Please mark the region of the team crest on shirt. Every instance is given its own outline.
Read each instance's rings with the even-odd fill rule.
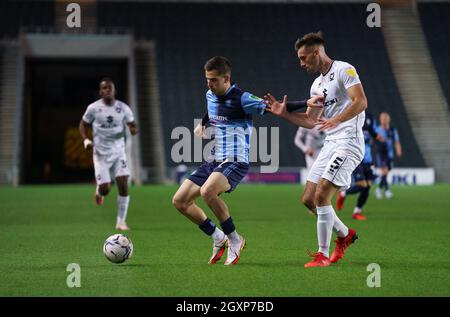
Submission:
[[[120,107],[117,107],[115,108],[116,112],[120,114],[122,110]]]

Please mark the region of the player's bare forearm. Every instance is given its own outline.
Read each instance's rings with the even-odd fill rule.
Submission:
[[[306,113],[292,113],[286,112],[285,114],[281,116],[284,119],[294,124],[295,125],[303,127],[309,129],[313,128],[315,126],[316,122],[313,117],[311,117]]]
[[[138,129],[136,124],[134,123],[136,122],[132,122],[127,124],[129,128],[130,132],[132,135],[136,135],[138,133]]]
[[[340,122],[344,122],[353,118],[362,112],[367,108],[367,100],[363,88],[361,84],[357,84],[347,89],[347,92],[352,101],[352,104],[340,114],[336,119]]]
[[[82,120],[81,120],[79,124],[79,131],[81,136],[83,140],[88,138],[87,135],[87,128],[90,127],[90,124],[87,123]]]
[[[362,101],[363,100],[356,100],[352,102],[352,103],[348,108],[337,117],[337,120],[342,123],[353,118],[362,112],[367,108],[367,103]]]
[[[402,148],[400,142],[397,141],[395,144],[396,149],[396,153],[397,157],[401,157],[402,155]]]
[[[318,121],[323,111],[323,108],[319,107],[308,107],[306,113],[288,113],[284,115],[288,115],[290,116],[285,116],[285,119],[299,126],[301,126],[305,128],[310,129],[314,128]]]

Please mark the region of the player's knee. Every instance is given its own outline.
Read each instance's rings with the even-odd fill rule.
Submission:
[[[207,203],[212,200],[218,197],[217,193],[212,187],[208,186],[204,187],[201,187],[200,189],[200,193],[203,200]]]
[[[315,203],[314,199],[310,196],[302,195],[300,200],[302,201],[300,202],[310,210],[314,210],[315,208]]]
[[[182,212],[182,211],[186,210],[189,205],[185,200],[181,198],[177,195],[174,195],[172,199],[172,203],[176,209]]]
[[[317,202],[317,206],[325,206],[330,204],[329,200],[328,195],[321,191],[317,191],[315,195],[315,201]]]
[[[99,193],[103,196],[105,196],[110,192],[111,188],[110,183],[104,183],[99,186]]]

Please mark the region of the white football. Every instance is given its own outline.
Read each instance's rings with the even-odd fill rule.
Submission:
[[[133,251],[133,245],[130,239],[126,235],[120,234],[114,234],[107,238],[104,244],[103,251],[106,258],[110,261],[114,263],[124,263],[127,259],[131,258]]]

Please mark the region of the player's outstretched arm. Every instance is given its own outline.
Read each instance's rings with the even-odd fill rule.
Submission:
[[[301,126],[310,129],[314,127],[317,121],[320,116],[323,109],[323,96],[315,96],[307,100],[308,109],[306,113],[292,113],[288,111],[287,107],[288,101],[287,96],[284,96],[283,100],[281,103],[269,93],[263,97],[266,99],[266,110],[298,126]]]
[[[91,126],[91,124],[87,123],[83,120],[81,120],[79,124],[79,131],[83,140],[83,142],[85,149],[87,149],[93,146],[93,144],[91,140],[87,137],[87,128]]]

